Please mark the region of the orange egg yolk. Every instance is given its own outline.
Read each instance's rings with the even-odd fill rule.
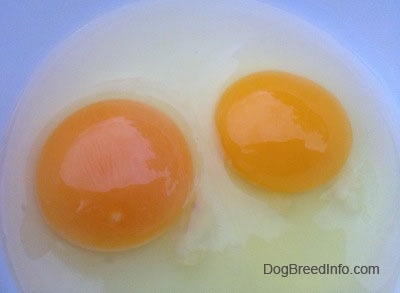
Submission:
[[[345,163],[351,148],[352,136],[351,126],[346,113],[341,105],[331,93],[311,80],[284,72],[271,71],[251,74],[233,83],[223,94],[217,106],[215,120],[217,130],[226,160],[231,167],[245,180],[269,190],[290,193],[302,192],[321,185],[325,183],[335,176]]]
[[[193,181],[193,167],[189,148],[181,132],[172,120],[154,107],[135,101],[117,99],[94,103],[74,113],[63,121],[50,136],[44,146],[38,161],[36,177],[37,195],[41,209],[47,221],[61,236],[78,245],[95,250],[120,250],[144,244],[162,233],[176,220],[183,210],[189,198]]]

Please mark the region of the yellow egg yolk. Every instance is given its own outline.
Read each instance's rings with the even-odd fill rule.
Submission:
[[[41,209],[48,222],[61,236],[78,245],[97,250],[120,250],[140,245],[151,240],[168,228],[181,213],[190,195],[193,179],[193,167],[189,148],[181,132],[172,120],[164,114],[151,106],[135,101],[115,99],[95,103],[75,112],[61,123],[46,141],[38,161],[36,177],[37,195]]]
[[[346,113],[341,105],[333,95],[325,89],[312,81],[299,76],[283,72],[267,71],[252,74],[241,79],[232,84],[223,94],[217,106],[215,117],[216,127],[227,163],[245,180],[269,190],[290,193],[305,191],[323,184],[335,176],[344,164],[349,154],[352,142],[352,135],[351,126]]]

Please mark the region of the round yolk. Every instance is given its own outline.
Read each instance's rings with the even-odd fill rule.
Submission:
[[[192,160],[188,146],[181,132],[171,119],[151,106],[128,100],[107,100],[90,105],[74,113],[59,125],[45,143],[38,162],[36,175],[37,195],[43,214],[49,223],[61,236],[78,245],[97,250],[118,250],[133,247],[147,242],[160,234],[177,219],[185,206],[191,191],[193,176]]]
[[[269,190],[292,193],[304,191],[321,185],[330,180],[343,166],[348,156],[352,142],[352,134],[350,122],[342,106],[331,93],[315,83],[302,77],[287,73],[271,71],[252,74],[239,80],[230,86],[222,96],[216,109],[215,120],[217,129],[227,162],[246,180]]]

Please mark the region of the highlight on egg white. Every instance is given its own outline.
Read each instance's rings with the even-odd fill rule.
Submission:
[[[159,291],[202,292],[212,289],[216,291],[291,292],[329,291],[364,292],[369,289],[390,292],[394,273],[398,270],[399,256],[393,253],[400,244],[398,219],[399,159],[392,137],[393,126],[384,117],[385,106],[379,101],[388,98],[371,76],[354,58],[327,35],[292,15],[257,1],[169,1],[140,1],[104,16],[84,27],[61,44],[44,63],[24,93],[10,129],[2,167],[1,195],[1,214],[6,248],[21,290],[39,292]],[[193,207],[162,236],[139,248],[117,253],[98,253],[79,248],[59,238],[45,223],[35,199],[34,169],[42,146],[47,137],[66,116],[83,107],[116,93],[127,98],[134,96],[161,109],[177,122],[193,151],[195,175]],[[334,93],[347,112],[353,131],[353,145],[347,162],[334,181],[315,189],[293,196],[262,190],[238,179],[225,167],[214,124],[214,111],[219,97],[230,84],[246,75],[265,70],[286,71],[312,80]],[[279,265],[294,263],[301,265],[344,264],[349,265],[379,265],[382,273],[378,275],[294,275],[289,278],[263,274],[264,262]]]

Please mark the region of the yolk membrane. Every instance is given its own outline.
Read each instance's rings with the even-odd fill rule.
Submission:
[[[153,107],[135,101],[116,99],[97,102],[75,112],[61,123],[49,137],[42,150],[37,166],[36,180],[37,194],[41,209],[47,221],[61,236],[78,245],[97,250],[118,250],[137,246],[149,241],[159,235],[173,223],[181,213],[190,195],[193,179],[193,169],[190,151],[182,133],[171,119]]]
[[[302,77],[284,72],[272,71],[251,74],[242,78],[231,85],[223,94],[217,106],[215,120],[217,130],[226,160],[231,167],[238,172],[241,177],[252,183],[272,191],[292,193],[305,191],[321,185],[325,183],[335,176],[345,163],[351,148],[352,140],[352,132],[350,122],[344,109],[335,97],[325,89],[312,81]]]

